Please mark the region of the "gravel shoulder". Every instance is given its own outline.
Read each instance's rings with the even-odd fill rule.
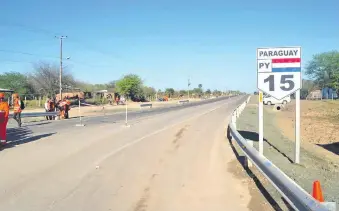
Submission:
[[[333,155],[330,160],[327,156],[323,156],[324,152],[319,152],[323,150],[320,146],[312,147],[311,148],[309,143],[305,142],[302,143],[301,154],[301,164],[299,165],[293,163],[294,157],[294,140],[285,136],[282,130],[278,125],[279,120],[277,115],[273,112],[271,107],[265,107],[264,112],[264,155],[309,193],[311,193],[313,181],[318,180],[320,181],[322,186],[324,197],[326,201],[334,201],[339,205],[339,187],[338,183],[339,179],[339,159],[333,159]],[[254,141],[254,147],[258,149],[258,117],[257,96],[252,96],[249,103],[237,121],[237,128],[244,138],[249,139]],[[273,205],[276,210],[288,210],[279,193],[260,174],[253,168],[252,170],[255,175],[262,183],[264,187],[270,196],[265,197],[270,201],[273,201]]]

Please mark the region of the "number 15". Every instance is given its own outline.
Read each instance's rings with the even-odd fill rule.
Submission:
[[[294,75],[281,75],[280,84],[282,85],[280,86],[281,90],[285,91],[289,91],[294,89],[295,85],[294,80],[293,82]],[[269,83],[269,91],[275,91],[274,75],[270,75],[270,76],[265,79],[264,78],[264,83]]]

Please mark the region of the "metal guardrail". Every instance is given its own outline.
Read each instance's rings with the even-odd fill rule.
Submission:
[[[179,99],[178,104],[182,104],[189,103],[189,100],[180,100]]]
[[[236,119],[244,109],[249,101],[250,97],[233,111],[231,122],[229,125],[229,130],[231,138],[236,141],[245,155],[247,160],[248,158],[257,168],[270,182],[278,191],[289,204],[292,207],[296,210],[304,211],[335,211],[335,208],[329,208],[316,200],[283,172],[269,160],[258,152],[255,148],[248,143],[246,139],[242,137],[236,128]]]
[[[21,113],[21,117],[23,118],[28,117],[39,117],[52,116],[56,116],[60,113],[58,112],[33,112],[35,113],[31,112],[33,113]],[[9,118],[13,118],[13,114],[9,114]]]
[[[147,107],[152,108],[152,103],[143,103],[145,104],[140,104],[140,108]]]

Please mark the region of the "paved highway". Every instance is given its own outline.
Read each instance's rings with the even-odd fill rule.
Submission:
[[[77,119],[63,121],[32,123],[20,128],[9,128],[12,143],[0,152],[1,179],[0,184],[0,210],[13,211],[81,210],[86,211],[100,210],[129,211],[204,211],[247,210],[251,197],[248,188],[239,178],[235,178],[228,170],[235,157],[231,149],[225,140],[225,127],[228,123],[232,110],[246,98],[241,96],[229,99],[220,99],[192,105],[131,113],[128,127],[124,127],[124,115],[120,114],[105,117],[87,118],[85,127],[75,127]]]

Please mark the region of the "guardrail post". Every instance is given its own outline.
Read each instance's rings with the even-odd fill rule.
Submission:
[[[244,166],[248,168],[251,168],[253,165],[250,159],[246,156],[245,155],[245,159]],[[248,146],[253,147],[253,141],[248,139],[246,139]]]
[[[236,118],[237,120],[236,110],[235,112],[232,116],[232,120],[231,120],[234,125],[235,129],[236,127]]]

